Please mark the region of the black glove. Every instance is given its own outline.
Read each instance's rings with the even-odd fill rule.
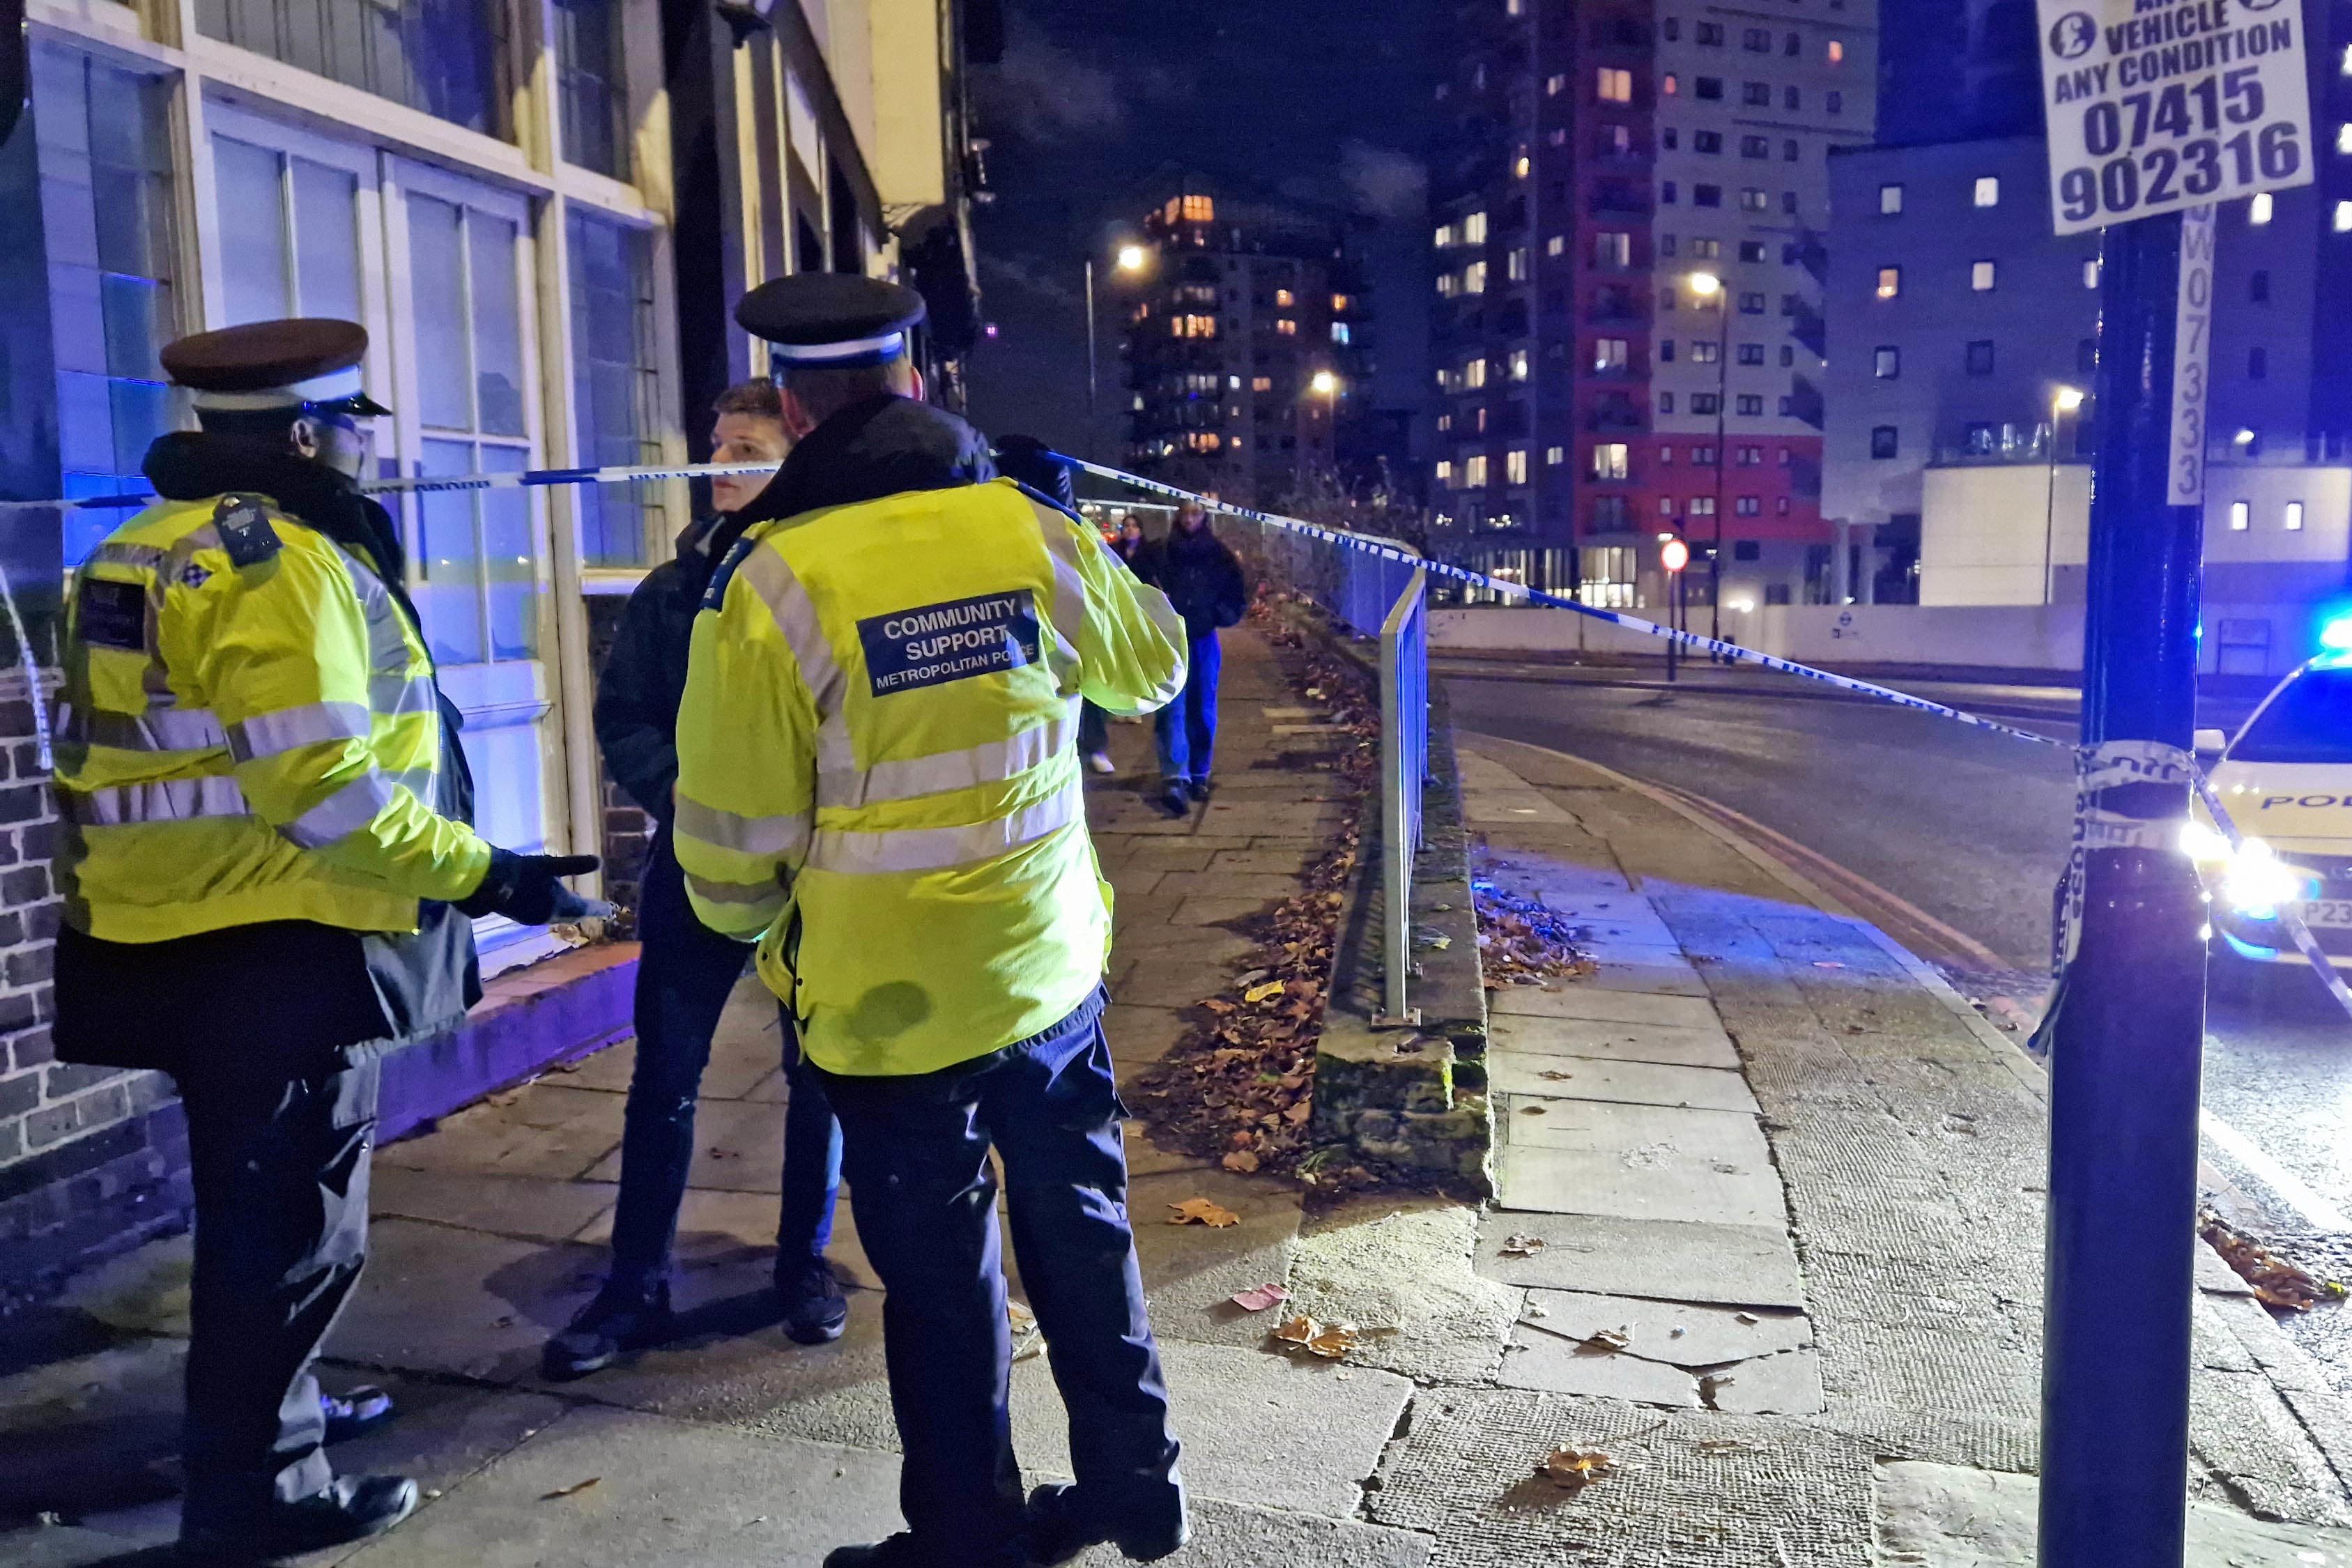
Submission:
[[[520,855],[494,847],[487,873],[474,892],[454,905],[470,918],[499,913],[521,925],[535,926],[613,914],[613,907],[604,901],[585,899],[563,886],[558,879],[597,870],[602,858],[593,855],[572,856]]]

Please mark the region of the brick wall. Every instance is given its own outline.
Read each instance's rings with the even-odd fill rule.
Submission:
[[[643,866],[649,851],[655,825],[650,816],[635,805],[609,777],[603,777],[600,760],[599,800],[604,820],[601,851],[604,858],[604,896],[624,911],[613,932],[621,938],[633,938]],[[591,667],[600,678],[627,601],[626,595],[600,594],[587,596]]]
[[[185,1131],[169,1079],[161,1075],[58,1063],[50,1051],[51,954],[60,906],[50,867],[58,828],[53,800],[38,762],[32,711],[20,677],[0,680],[0,1313],[46,1295],[73,1268],[186,1226],[189,1204]]]

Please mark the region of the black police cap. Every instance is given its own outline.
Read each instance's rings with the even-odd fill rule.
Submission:
[[[195,408],[218,412],[258,412],[283,409],[331,410],[363,416],[389,413],[363,394],[359,369],[369,343],[366,331],[355,322],[330,318],[298,318],[247,323],[182,338],[162,349],[161,363],[173,382],[190,390]]]
[[[782,368],[824,368],[882,364],[907,355],[907,334],[925,318],[925,301],[914,289],[884,280],[853,274],[811,272],[772,279],[751,290],[737,305],[735,316],[742,329],[772,344],[772,358]]]

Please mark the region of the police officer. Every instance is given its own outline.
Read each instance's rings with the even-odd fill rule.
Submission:
[[[861,1240],[881,1280],[888,1377],[904,1453],[900,1497],[908,1529],[879,1543],[835,1550],[827,1568],[979,1568],[1066,1560],[1101,1540],[1142,1561],[1175,1552],[1188,1533],[1176,1445],[1128,1221],[1119,1104],[1101,1019],[1110,910],[1085,820],[1075,711],[1081,695],[1118,714],[1164,704],[1183,682],[1182,628],[1163,597],[1130,576],[1077,518],[993,473],[976,431],[921,402],[907,344],[923,308],[912,291],[873,279],[812,273],[763,284],[739,305],[738,321],[771,344],[798,443],[770,489],[737,516],[744,528],[697,619],[680,725],[675,842],[694,909],[713,928],[756,942],[760,973],[791,1007],[844,1130],[844,1163]],[[1009,1338],[991,1148],[1003,1161],[1014,1250],[1069,1413],[1077,1483],[1024,1500],[1008,1426]]]
[[[480,994],[468,917],[499,913],[530,925],[599,911],[556,879],[596,868],[595,857],[520,856],[489,847],[469,827],[471,785],[404,578],[398,532],[386,512],[354,488],[370,449],[364,421],[384,412],[361,390],[364,330],[342,321],[260,322],[183,339],[163,351],[163,368],[191,395],[202,429],[159,438],[144,463],[161,500],[116,530],[80,566],[70,592],[56,785],[65,828],[58,865],[66,908],[56,952],[56,1045],[61,1059],[168,1071],[177,1079],[188,1124],[196,1214],[184,1441],[184,1554],[205,1561],[263,1562],[387,1530],[416,1506],[415,1484],[395,1476],[335,1477],[320,1448],[328,1420],[310,1364],[362,1268],[380,1054],[451,1026]]]

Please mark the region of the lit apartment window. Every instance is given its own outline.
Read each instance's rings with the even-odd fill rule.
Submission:
[[[1506,455],[1506,479],[1507,483],[1517,485],[1527,484],[1528,478],[1528,454],[1527,448],[1510,448]]]
[[[1438,248],[1445,248],[1458,243],[1458,232],[1456,226],[1451,224],[1438,226],[1434,230],[1433,244]]]
[[[1253,377],[1251,384],[1253,391],[1262,393],[1270,391],[1272,384],[1271,377],[1261,375]],[[1443,373],[1439,373],[1442,378]]]
[[[1557,466],[1566,462],[1566,447],[1559,446],[1552,446],[1546,448],[1545,460],[1548,465]]]
[[[1629,340],[1615,338],[1602,338],[1595,341],[1592,369],[1597,373],[1606,373],[1625,369],[1629,363],[1630,349]]]
[[[1699,259],[1716,259],[1721,257],[1721,241],[1714,238],[1694,237],[1691,242],[1689,252],[1692,258]]]
[[[1591,457],[1591,477],[1597,480],[1625,480],[1630,472],[1630,447],[1624,443],[1602,443],[1593,446]]]
[[[1711,496],[1692,497],[1687,505],[1687,514],[1692,517],[1710,517],[1715,515],[1717,510],[1715,499]]]
[[[1486,361],[1482,357],[1466,361],[1463,373],[1463,384],[1465,389],[1474,390],[1481,388],[1486,384]]]
[[[1694,340],[1689,346],[1689,357],[1693,363],[1714,363],[1719,362],[1719,343]]]
[[[1974,291],[1990,291],[1995,288],[1997,269],[1995,260],[1979,260],[1972,263],[1970,276],[1971,287]]]
[[[1351,324],[1344,321],[1335,321],[1330,324],[1330,340],[1336,344],[1349,344],[1351,341]]]
[[[1762,213],[1770,211],[1770,202],[1769,193],[1759,188],[1744,188],[1741,195],[1741,205],[1744,211]]]
[[[1514,177],[1519,179],[1527,179],[1531,172],[1531,160],[1528,153],[1523,149],[1517,153],[1513,165]]]
[[[1278,289],[1275,295],[1275,303],[1279,307],[1288,308],[1295,304],[1295,296],[1289,289]]]
[[[1603,102],[1629,103],[1633,102],[1633,73],[1629,68],[1601,68],[1597,70],[1597,97]]]
[[[2286,503],[2283,521],[2284,529],[2288,531],[2298,531],[2303,530],[2305,523],[2305,503],[2298,500]]]
[[[1484,488],[1487,482],[1488,459],[1484,454],[1471,456],[1466,458],[1464,465],[1465,484],[1469,488],[1477,489]]]
[[[2332,225],[2334,231],[2338,233],[2352,232],[2352,201],[2338,201],[2334,207]]]
[[[1524,382],[1528,379],[1530,364],[1528,351],[1525,349],[1517,349],[1510,352],[1508,362],[1509,378],[1515,382]]]
[[[1760,498],[1750,496],[1742,496],[1736,499],[1735,507],[1736,514],[1741,516],[1760,516],[1761,507]]]
[[[2339,123],[2336,139],[2336,146],[2338,153],[2352,153],[2352,121]]]
[[[1442,459],[1435,464],[1435,477],[1439,485],[1444,488],[1452,488],[1454,470],[1454,466],[1451,460]]]
[[[1893,346],[1880,346],[1874,350],[1874,378],[1890,380],[1898,378],[1900,374],[1900,349]]]
[[[1465,268],[1462,277],[1462,292],[1468,294],[1479,294],[1485,292],[1486,279],[1486,263],[1481,260],[1472,263]]]
[[[2000,182],[1997,176],[1982,176],[1976,179],[1974,185],[1974,205],[1979,208],[1997,207],[2000,198]]]
[[[2231,503],[2229,514],[2229,526],[2231,531],[2243,531],[2250,528],[2250,502],[2241,500]]]
[[[1603,268],[1624,268],[1630,265],[1632,249],[1630,234],[1620,232],[1599,232],[1594,235],[1594,266]],[[1556,248],[1561,245],[1561,237],[1556,237],[1553,242]]]
[[[1525,0],[1505,0],[1506,15],[1511,16],[1519,16],[1525,14]]]
[[[1556,96],[1566,89],[1568,78],[1563,74],[1556,74],[1547,78],[1546,89],[1547,96]]]
[[[2268,193],[2261,193],[2251,198],[2248,217],[2249,224],[2256,226],[2266,225],[2272,221],[2273,208],[2273,196]]]
[[[2101,274],[2101,263],[2096,258],[2084,261],[2082,273],[2084,285],[2086,289],[2097,289],[2100,283]]]
[[[1827,42],[1826,53],[1829,63],[1835,64],[1842,63],[1844,58],[1844,46],[1841,40],[1832,39]]]
[[[1288,318],[1276,319],[1276,329],[1277,335],[1297,336],[1297,327],[1296,321]]]
[[[1213,220],[1213,199],[1207,195],[1184,195],[1182,199],[1182,217],[1189,222],[1208,222]]]
[[[1487,237],[1487,224],[1486,214],[1483,210],[1474,212],[1465,216],[1461,224],[1461,239],[1464,244],[1475,245],[1484,244]]]
[[[1559,257],[1564,253],[1566,246],[1566,237],[1562,235],[1555,235],[1547,240],[1546,254],[1551,257]]]
[[[1455,274],[1449,271],[1439,275],[1436,280],[1436,289],[1442,298],[1452,298],[1460,292],[1460,278]]]
[[[1677,73],[1667,73],[1661,79],[1660,90],[1663,96],[1671,97],[1678,95],[1679,89],[1679,80]]]
[[[1507,254],[1507,273],[1511,281],[1525,281],[1531,276],[1531,252],[1526,247],[1515,247]]]

